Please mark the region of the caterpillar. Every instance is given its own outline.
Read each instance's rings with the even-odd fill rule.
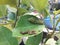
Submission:
[[[27,34],[30,35],[36,34],[36,31],[28,31],[24,32],[19,32],[23,35]]]

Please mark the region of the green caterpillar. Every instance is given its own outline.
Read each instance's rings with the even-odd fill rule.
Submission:
[[[43,23],[43,21],[42,20],[37,18],[32,17],[28,19],[29,22],[33,24],[37,24],[42,25]]]

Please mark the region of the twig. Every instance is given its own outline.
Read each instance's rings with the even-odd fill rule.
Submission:
[[[55,27],[56,29],[55,22],[55,16],[54,14],[53,23],[53,32],[50,34],[48,34],[47,38],[44,43],[46,43],[47,40],[52,37],[55,32]]]
[[[14,26],[15,27],[18,17],[18,12],[20,4],[20,0],[18,0],[17,3],[17,9],[15,17],[16,18]]]

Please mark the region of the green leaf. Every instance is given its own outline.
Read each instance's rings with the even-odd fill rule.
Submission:
[[[30,5],[30,1],[28,0],[22,0],[21,4],[25,4],[28,8]]]
[[[32,37],[29,37],[26,43],[26,45],[39,45],[39,44],[42,40],[42,34],[44,33],[41,33]]]
[[[29,20],[30,18],[34,18],[33,19],[37,20],[39,19],[35,16],[31,15],[24,15],[22,16],[21,16],[16,25],[16,27],[20,27],[21,25],[21,27],[30,26],[41,26],[39,25],[30,23]]]
[[[0,0],[0,5],[9,5],[15,7],[16,7],[17,0]]]
[[[60,38],[56,43],[56,45],[60,45]]]
[[[59,40],[60,38],[60,32],[56,33],[55,36],[57,36]]]
[[[0,17],[6,16],[7,14],[7,9],[6,5],[0,5]]]
[[[44,7],[45,9],[48,3],[48,0],[30,0],[31,2],[31,3],[36,10],[40,12],[43,10],[44,10]]]
[[[8,28],[1,26],[0,27],[0,45],[18,45],[18,40],[17,42],[16,38],[12,37],[12,33]]]
[[[22,15],[28,12],[27,10],[23,8],[19,8],[18,13],[18,15]]]
[[[15,17],[16,14],[12,12],[10,12],[7,16],[10,22],[11,21],[15,21],[16,15]]]
[[[56,23],[56,27],[60,21],[60,17],[59,17]]]
[[[16,37],[29,36],[27,37],[32,36],[33,36],[42,32],[44,27],[44,25],[34,24],[30,22],[29,21],[28,19],[32,17],[36,18],[38,18],[32,15],[23,15],[25,16],[21,16],[16,25],[15,29],[13,31],[13,36]],[[32,32],[30,31],[36,32],[36,34],[33,34],[31,35],[26,32],[30,32],[28,31]],[[27,33],[28,34],[22,34],[21,32]]]
[[[44,14],[44,18],[46,18],[49,14],[49,13],[47,9],[44,9],[43,14]]]

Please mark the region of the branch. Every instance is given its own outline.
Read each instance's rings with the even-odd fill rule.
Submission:
[[[17,2],[17,6],[16,17],[15,15],[16,18],[14,26],[15,27],[18,17],[18,12],[20,4],[20,0],[18,0]]]
[[[55,32],[55,27],[56,29],[55,22],[55,16],[54,14],[53,23],[53,32],[50,34],[48,34],[47,38],[44,43],[46,43],[46,41],[52,37]]]

